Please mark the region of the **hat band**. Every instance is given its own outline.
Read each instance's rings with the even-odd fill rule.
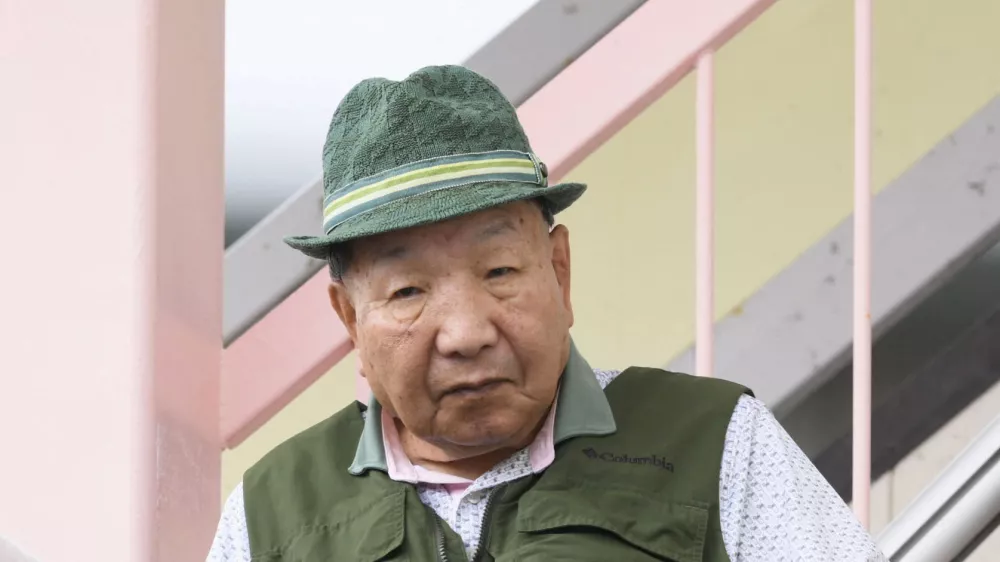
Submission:
[[[534,184],[540,187],[546,187],[546,179],[539,162],[533,155],[519,151],[501,150],[489,152],[454,155],[428,159],[398,167],[354,182],[328,195],[324,201],[324,232],[329,235],[333,229],[345,221],[358,215],[396,200],[438,190],[449,189],[470,184],[494,181],[516,182]]]

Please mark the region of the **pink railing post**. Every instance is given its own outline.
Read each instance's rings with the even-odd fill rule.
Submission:
[[[236,447],[281,409],[350,352],[353,346],[346,329],[329,307],[321,306],[329,284],[329,275],[325,270],[318,273],[284,301],[280,307],[264,318],[224,350],[222,357],[220,429],[223,445],[228,448]],[[299,376],[289,377],[282,369],[293,369]]]
[[[713,327],[714,317],[714,52],[706,51],[698,56],[696,75],[696,178],[697,184],[696,207],[696,371],[698,376],[712,376],[714,367],[713,361],[714,353]]]
[[[868,529],[870,512],[871,405],[871,373],[872,337],[870,312],[871,306],[871,203],[872,57],[872,23],[871,0],[855,0],[855,166],[854,191],[855,203],[854,226],[854,278],[853,411],[853,491],[852,496],[855,514],[864,526]]]

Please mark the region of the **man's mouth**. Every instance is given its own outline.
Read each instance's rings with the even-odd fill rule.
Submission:
[[[508,382],[507,380],[498,378],[478,380],[457,384],[450,387],[443,394],[448,395],[464,397],[472,397],[478,395],[487,393],[497,389],[500,386]]]

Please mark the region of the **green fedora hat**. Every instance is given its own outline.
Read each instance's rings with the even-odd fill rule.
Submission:
[[[471,70],[458,66],[434,66],[419,70],[400,82],[377,77],[360,82],[346,95],[334,113],[323,151],[324,189],[322,236],[288,236],[286,243],[312,257],[326,260],[333,245],[367,236],[440,221],[519,200],[542,199],[552,213],[561,212],[581,196],[587,186],[573,183],[548,186],[546,167],[533,152],[513,107],[493,83]]]

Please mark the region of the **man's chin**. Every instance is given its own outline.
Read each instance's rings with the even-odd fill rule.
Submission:
[[[475,419],[479,416],[468,416],[464,417],[457,417],[450,426],[456,429],[442,436],[451,446],[470,450],[485,451],[519,446],[522,438],[520,434],[524,432],[521,424],[510,422],[513,421],[484,418]]]

